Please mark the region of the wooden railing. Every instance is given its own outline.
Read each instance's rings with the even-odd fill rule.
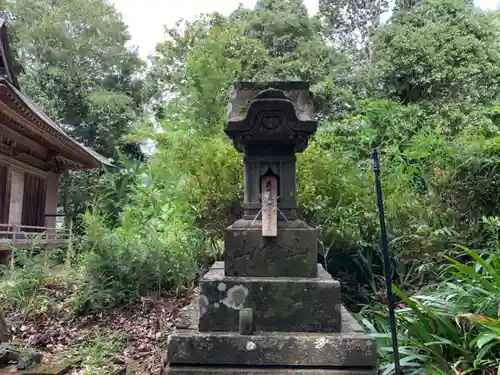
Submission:
[[[7,224],[0,224],[0,249],[5,249],[36,246],[48,247],[63,246],[68,244],[71,236],[69,232],[65,231],[59,231],[55,228]]]

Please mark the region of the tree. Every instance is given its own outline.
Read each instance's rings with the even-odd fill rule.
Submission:
[[[271,57],[282,57],[295,51],[300,43],[307,40],[313,40],[316,36],[317,26],[309,16],[307,10],[302,0],[259,0],[256,4],[254,10],[246,13],[244,19],[246,27],[244,29],[245,35],[258,40],[264,45]]]
[[[9,7],[11,22],[16,38],[15,49],[24,69],[20,79],[22,86],[51,117],[62,125],[69,134],[81,142],[106,156],[111,157],[122,136],[128,133],[142,113],[142,106],[148,99],[143,89],[143,82],[137,75],[142,71],[144,64],[139,58],[136,50],[125,46],[130,38],[127,28],[113,6],[102,0],[91,0],[83,2],[76,0],[17,0]]]
[[[340,93],[342,98],[350,97],[349,86],[352,78],[350,70],[351,62],[346,56],[327,44],[320,36],[318,23],[308,15],[302,0],[260,0],[253,9],[238,8],[228,18],[218,14],[204,15],[194,22],[178,24],[176,28],[167,30],[168,39],[158,45],[151,75],[155,85],[163,89],[162,95],[169,97],[169,110],[172,111],[173,101],[179,114],[179,102],[187,115],[192,117],[191,126],[206,134],[216,134],[222,130],[230,85],[236,80],[270,81],[275,80],[306,80],[315,86],[318,109],[323,117],[346,115],[339,100],[332,104],[328,100]]]
[[[499,11],[484,12],[473,6],[470,0],[422,0],[419,4],[407,11],[395,13],[390,23],[380,28],[374,39],[376,59],[375,64],[380,73],[381,83],[389,96],[393,96],[406,103],[425,101],[438,106],[444,102],[461,102],[486,103],[496,99],[499,95],[500,73],[500,32]]]
[[[189,21],[179,20],[173,28],[165,28],[165,41],[158,43],[156,47],[156,52],[152,59],[152,67],[148,74],[153,86],[157,88],[158,98],[161,102],[167,93],[177,92],[183,84],[183,76],[186,68],[187,58],[190,53],[194,50],[198,42],[207,37],[211,27],[225,17],[216,13],[214,14],[203,14],[193,21]]]
[[[395,12],[403,10],[403,11],[407,11],[416,6],[422,0],[396,0],[395,3],[393,10]]]
[[[78,141],[106,156],[114,159],[115,165],[121,166],[116,151],[117,147],[129,158],[134,159],[143,157],[138,145],[123,140],[144,118],[144,108],[153,92],[144,83],[143,75],[145,66],[136,49],[126,46],[130,39],[127,27],[113,6],[103,0],[16,0],[10,4],[8,9],[14,50],[20,73],[21,86],[44,110],[54,120],[61,125],[67,133]],[[68,180],[64,180],[61,187],[68,199],[74,215],[81,213],[91,204],[98,184],[99,170],[83,173],[71,173]]]
[[[370,37],[375,28],[379,25],[381,15],[388,10],[389,0],[319,0],[319,17],[323,26],[323,32],[329,40],[335,44],[340,51],[348,53],[355,57],[359,63],[372,58],[372,53],[370,43]]]
[[[394,6],[393,11],[395,12],[402,11],[406,11],[410,10],[418,5],[423,1],[421,0],[396,0]],[[474,4],[474,0],[468,0],[467,2],[471,5],[473,5]]]

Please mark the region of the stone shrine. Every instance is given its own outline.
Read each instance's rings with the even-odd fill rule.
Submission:
[[[317,231],[296,217],[296,153],[304,151],[317,128],[309,84],[304,82],[244,83],[236,84],[229,103],[228,121],[225,130],[237,149],[244,154],[244,216],[225,230],[224,262],[216,262],[200,281],[200,295],[184,310],[180,321],[169,338],[165,375],[192,375],[207,374],[240,375],[248,374],[343,375],[369,375],[376,373],[376,350],[374,341],[365,334],[350,314],[341,304],[341,287],[317,261]]]

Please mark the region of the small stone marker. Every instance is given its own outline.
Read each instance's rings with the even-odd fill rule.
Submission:
[[[239,330],[240,334],[245,335],[251,335],[253,332],[253,310],[250,308],[244,308],[240,310],[239,315],[240,313],[239,320]]]
[[[265,237],[277,237],[277,189],[278,181],[275,176],[264,176],[262,179],[262,235]]]
[[[332,278],[317,261],[317,231],[297,217],[296,190],[296,154],[304,151],[317,128],[309,84],[304,82],[283,82],[257,83],[243,82],[237,84],[231,96],[225,133],[231,138],[236,149],[244,154],[244,187],[243,218],[226,228],[224,236],[224,262],[217,262],[199,281],[199,294],[186,311],[187,315],[169,338],[165,375],[285,375],[375,375],[377,354],[373,338],[362,333],[362,329],[341,303],[341,284]]]

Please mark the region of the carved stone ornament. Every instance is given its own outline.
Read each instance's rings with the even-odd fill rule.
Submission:
[[[226,134],[233,139],[234,145],[239,151],[245,152],[246,148],[259,147],[270,144],[280,147],[292,146],[295,152],[302,152],[307,146],[308,140],[317,129],[317,125],[313,117],[313,110],[312,95],[309,90],[309,85],[304,82],[289,82],[253,83],[244,82],[236,84],[230,101],[228,121],[225,130]]]

